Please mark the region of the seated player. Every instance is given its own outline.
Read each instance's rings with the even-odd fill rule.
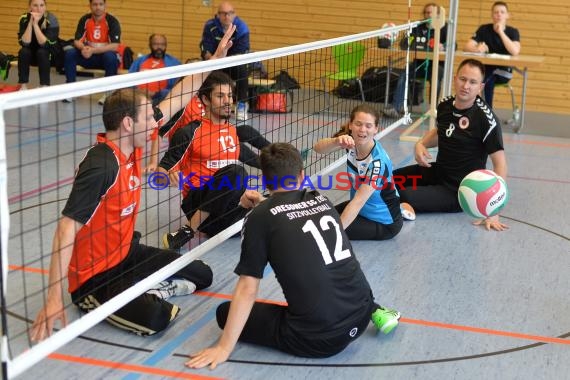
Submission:
[[[151,131],[156,125],[151,108],[145,95],[133,89],[121,89],[106,98],[103,108],[103,121],[106,132],[97,135],[97,144],[89,150],[79,165],[71,193],[64,208],[54,236],[47,298],[32,327],[31,340],[41,341],[52,333],[56,320],[65,325],[67,320],[63,298],[63,285],[66,278],[73,303],[86,313],[93,310],[128,288],[179,258],[178,252],[145,246],[139,242],[141,234],[134,230],[140,202],[141,188],[141,174],[140,161],[142,150]],[[141,294],[107,317],[107,321],[115,326],[140,335],[152,335],[165,329],[179,313],[179,306],[164,300],[173,295],[184,295],[209,286],[213,277],[211,269],[200,260],[195,260],[177,272],[173,278],[149,292]]]
[[[263,149],[260,156],[262,170],[270,195],[267,200],[257,191],[247,190],[241,200],[242,206],[254,209],[248,215],[242,230],[241,256],[235,271],[239,276],[232,301],[220,304],[216,311],[217,322],[223,333],[217,344],[194,355],[185,364],[192,368],[201,368],[209,365],[212,369],[229,358],[238,340],[277,349],[293,355],[311,358],[325,358],[339,353],[364,333],[371,320],[378,329],[386,335],[397,326],[401,313],[376,304],[369,284],[352,249],[350,242],[340,224],[340,217],[328,199],[316,191],[297,190],[304,177],[303,162],[299,151],[288,143],[274,143]],[[256,302],[260,281],[269,262],[283,290],[288,306]]]
[[[487,158],[491,158],[494,172],[507,179],[507,162],[504,150],[500,121],[479,94],[484,87],[485,67],[479,60],[467,59],[460,63],[454,78],[455,95],[442,99],[437,108],[436,128],[428,131],[415,145],[415,159],[417,164],[399,168],[393,174],[406,180],[397,183],[402,201],[410,203],[417,213],[434,212],[462,212],[457,195],[460,182],[468,174],[475,170],[486,168]],[[499,220],[499,214],[476,222],[485,226],[488,230],[493,229],[501,231],[508,227]],[[432,162],[432,156],[428,149],[438,147],[437,159]]]
[[[321,139],[315,144],[314,149],[317,153],[325,154],[342,149],[347,150],[347,174],[351,182],[350,199],[336,206],[337,211],[341,214],[342,224],[350,240],[384,240],[393,238],[401,230],[403,223],[403,217],[412,220],[416,218],[412,207],[405,203],[400,204],[400,198],[394,184],[392,170],[392,162],[379,141],[374,138],[379,131],[379,114],[376,109],[366,104],[361,104],[351,111],[349,125],[332,138]]]
[[[168,174],[172,185],[179,186],[179,171],[186,180],[183,186],[183,199],[181,207],[189,221],[176,232],[165,234],[163,238],[164,247],[178,249],[193,238],[197,231],[209,237],[214,235],[241,219],[245,214],[245,209],[238,207],[239,199],[245,188],[243,181],[248,174],[239,162],[240,154],[240,144],[239,129],[229,122],[233,100],[233,80],[222,71],[216,71],[208,75],[198,92],[198,97],[204,106],[205,112],[204,116],[177,130],[172,137],[168,150],[160,162],[158,170]]]
[[[43,340],[52,333],[55,323],[60,320],[64,326],[67,320],[62,297],[62,286],[68,270],[69,290],[72,294],[72,299],[85,311],[121,292],[121,287],[131,285],[178,257],[176,253],[148,247],[138,244],[139,234],[134,232],[135,219],[140,199],[140,186],[122,194],[126,197],[121,203],[132,205],[125,209],[119,208],[106,216],[106,207],[96,207],[99,201],[112,203],[108,197],[100,198],[107,190],[117,191],[117,183],[113,183],[113,174],[122,178],[121,187],[128,189],[134,177],[140,184],[140,148],[146,144],[147,137],[156,125],[153,121],[177,111],[187,99],[182,94],[182,87],[196,89],[202,84],[203,78],[203,74],[184,77],[180,85],[173,88],[171,101],[151,111],[147,100],[142,94],[134,96],[131,90],[126,96],[121,92],[112,95],[104,107],[105,127],[111,129],[106,136],[100,136],[100,143],[89,151],[83,161],[87,175],[82,174],[81,166],[76,176],[73,189],[64,213],[69,212],[59,222],[54,239],[48,293],[46,303],[36,318],[29,337],[35,341]],[[212,274],[208,266],[196,260],[176,274],[189,281],[181,283],[170,282],[164,287],[160,286],[138,297],[108,318],[118,323],[129,322],[123,327],[140,334],[153,334],[164,329],[178,313],[178,306],[163,301],[167,296],[189,293],[194,290],[190,282],[200,289],[211,284]],[[231,45],[230,38],[236,27],[230,27],[222,39],[212,59],[224,57]],[[77,266],[83,256],[91,254],[88,260],[98,259],[98,265],[85,269]],[[109,243],[110,239],[115,240],[116,251],[101,251],[101,240]],[[143,254],[153,261],[133,267],[132,259]],[[98,235],[93,235],[95,216],[98,224],[103,226]],[[101,166],[101,156],[109,158],[109,149],[115,158]],[[101,171],[102,175],[90,176],[91,168]],[[100,182],[102,186],[93,186],[92,179]],[[117,219],[118,223],[109,223],[109,217]],[[185,277],[188,268],[192,278]],[[118,138],[120,142],[120,148],[114,143]],[[116,165],[119,157],[123,165]],[[89,218],[89,210],[95,213]],[[93,236],[93,245],[88,239]],[[112,234],[99,235],[108,231]],[[85,201],[86,194],[91,201]],[[196,274],[196,282],[192,280]]]
[[[161,126],[157,134],[162,137],[167,137],[170,141],[175,132],[180,128],[191,123],[192,121],[199,120],[205,115],[205,108],[198,96],[194,96],[189,103],[185,106],[183,110],[178,111],[168,122]],[[256,129],[249,125],[240,123],[236,126],[238,135],[240,139],[240,155],[239,160],[248,165],[256,168],[260,168],[258,161],[258,155],[251,150],[246,144],[247,143],[258,149],[260,149],[271,143],[261,135]],[[152,151],[158,153],[158,145],[153,145]]]

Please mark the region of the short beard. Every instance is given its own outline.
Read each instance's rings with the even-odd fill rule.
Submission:
[[[156,59],[162,59],[164,57],[165,53],[166,52],[160,49],[156,49],[158,50],[152,50],[151,52],[151,56]]]

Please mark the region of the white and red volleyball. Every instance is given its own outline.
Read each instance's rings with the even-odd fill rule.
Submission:
[[[390,43],[393,43],[397,38],[397,32],[388,32],[381,36],[381,38],[384,38],[390,41]],[[387,22],[382,25],[382,29],[396,26],[396,24],[392,22]]]
[[[484,169],[474,171],[467,175],[461,182],[458,191],[458,197],[459,203],[463,211],[474,218],[486,218],[498,214],[504,206],[508,203],[509,197],[508,189],[504,179],[491,170]]]

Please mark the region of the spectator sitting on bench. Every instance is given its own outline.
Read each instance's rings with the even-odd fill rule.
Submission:
[[[167,39],[165,35],[159,34],[152,34],[149,38],[149,42],[150,54],[145,55],[138,58],[134,61],[129,69],[129,73],[179,65],[182,64],[178,59],[166,53],[167,43]],[[171,78],[171,79],[142,84],[138,86],[152,101],[153,105],[156,105],[165,98],[168,93],[177,82],[177,78]]]
[[[434,42],[435,32],[431,22],[423,23],[412,29],[409,42],[406,36],[401,42],[401,49],[406,50],[410,44],[410,49],[425,50],[425,51],[432,50],[434,46]],[[404,114],[404,104],[406,77],[405,72],[399,76],[392,102],[387,108],[383,110],[383,114],[388,117],[394,118],[398,118]],[[431,83],[432,67],[432,61],[423,59],[416,59],[409,64],[409,79],[416,78],[423,78],[427,76],[427,80]],[[430,19],[437,15],[438,5],[434,3],[427,3],[423,9],[423,15],[424,19]],[[439,46],[440,50],[444,51],[447,38],[447,24],[440,29],[440,40]],[[441,61],[438,66],[438,80],[437,87],[439,95],[440,84],[443,78],[444,65]]]
[[[29,0],[29,11],[20,16],[19,23],[18,41],[21,46],[18,56],[18,72],[20,89],[25,90],[29,81],[29,73],[31,65],[37,65],[39,74],[40,86],[50,86],[50,49],[57,43],[59,32],[59,24],[57,19],[53,13],[49,13],[46,9],[46,4],[45,0]]]
[[[203,29],[202,39],[200,43],[201,56],[203,60],[208,60],[216,49],[220,41],[226,30],[232,25],[236,25],[236,31],[231,39],[232,45],[227,55],[230,56],[249,53],[250,47],[250,32],[246,23],[236,15],[236,11],[230,2],[224,1],[219,4],[217,13],[215,17],[207,21]],[[245,121],[248,117],[248,70],[247,65],[240,65],[223,69],[235,82],[237,107],[236,108],[236,117],[238,121]]]
[[[76,66],[80,65],[85,68],[92,69],[104,69],[106,77],[116,75],[118,71],[119,63],[119,59],[117,55],[117,51],[119,47],[121,32],[121,27],[119,21],[113,16],[106,12],[106,0],[90,0],[91,13],[82,16],[78,23],[73,45],[76,49],[70,49],[66,51],[65,60],[65,74],[67,83],[75,82],[77,71]],[[104,103],[105,95],[98,102],[101,106]],[[65,102],[72,102],[71,97],[63,100]]]

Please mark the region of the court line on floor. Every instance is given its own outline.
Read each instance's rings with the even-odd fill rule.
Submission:
[[[570,333],[566,333],[558,337],[549,337],[468,326],[430,321],[408,318],[402,318],[401,323],[413,324],[427,327],[431,327],[470,332],[487,335],[501,336],[525,340],[536,342],[528,345],[487,353],[454,357],[406,362],[376,363],[345,363],[341,364],[329,363],[325,364],[321,363],[266,362],[234,359],[229,359],[228,362],[248,364],[255,364],[281,366],[338,367],[368,367],[413,365],[466,360],[498,355],[510,353],[528,349],[551,343],[566,345],[570,345],[570,340],[562,338],[569,336]],[[115,369],[136,371],[141,368],[146,369],[149,367],[136,365],[129,365],[121,366],[105,364],[101,366]],[[231,299],[231,295],[221,293],[207,292],[195,292],[195,294],[201,296],[227,299]],[[165,357],[165,353],[170,354],[164,349],[158,349],[159,356],[154,358],[152,357],[146,360],[156,364]],[[107,345],[113,346],[118,345],[112,342],[109,342],[97,340],[97,342]],[[188,354],[175,353],[171,356],[187,358]],[[141,349],[136,347],[125,345],[119,345],[124,348],[130,348],[141,351]],[[83,362],[79,360],[79,364],[99,365],[97,363]],[[175,342],[167,345],[173,348],[179,343]],[[206,314],[203,318],[205,323],[213,317],[206,318]],[[152,371],[169,371],[157,369],[153,366]],[[270,301],[268,302],[275,303],[284,304],[284,302]],[[79,336],[80,339],[91,339],[87,337]],[[131,374],[135,379],[139,375]],[[106,363],[114,363],[112,362],[100,361]],[[173,372],[175,375],[179,372]],[[213,308],[212,312],[208,314],[213,314]],[[200,328],[196,327],[196,331]],[[256,301],[263,301],[259,299]],[[61,355],[56,353],[54,355]]]
[[[384,367],[401,366],[441,363],[457,361],[462,361],[472,359],[477,359],[517,352],[546,345],[547,343],[540,342],[503,350],[463,356],[459,356],[436,359],[410,361],[379,363],[305,363],[266,361],[260,361],[233,359],[228,359],[227,363],[233,363],[276,366],[305,367],[336,368]],[[105,341],[81,335],[77,338],[110,346],[130,349],[142,352],[150,352],[148,349]],[[186,359],[189,354],[175,353],[171,356]],[[26,320],[18,315],[8,312],[12,316],[19,319]],[[570,333],[566,333],[559,336],[560,339],[570,336]],[[31,323],[31,321],[26,322]]]
[[[168,357],[181,345],[208,323],[215,319],[215,310],[212,308],[203,316],[189,325],[189,327],[184,330],[173,339],[170,340],[157,349],[146,359],[141,363],[144,365],[151,365],[156,366],[159,362]],[[135,380],[139,378],[141,374],[129,374],[122,379],[127,380]]]
[[[11,204],[18,202],[39,194],[46,190],[57,189],[58,187],[72,183],[75,177],[76,176],[72,176],[46,185],[45,185],[38,188],[21,193],[8,198],[8,203]]]
[[[461,325],[422,320],[402,317],[400,322],[425,326],[472,332],[487,335],[504,336],[519,339],[528,340],[536,342],[552,343],[559,344],[570,345],[570,340],[546,336],[534,335],[484,328]],[[195,295],[210,297],[221,298],[231,300],[233,295],[219,293],[196,291]],[[287,303],[269,300],[268,302],[283,305]],[[256,299],[259,302],[266,302],[265,300]]]
[[[553,183],[570,184],[570,181],[553,179],[540,178],[536,178],[519,176],[512,176],[508,175],[507,178],[519,179],[523,180],[536,181],[549,183]]]
[[[10,125],[6,125],[7,128],[11,128],[20,130],[25,128],[25,132],[41,131],[44,132],[57,132],[57,133],[61,132],[59,126],[49,127],[38,127],[24,126]],[[92,132],[75,131],[76,134],[91,135],[92,135]],[[9,132],[9,134],[14,134],[16,133]],[[66,132],[68,131],[63,131]]]
[[[429,321],[402,317],[400,321],[405,323],[438,328],[455,330],[464,331],[488,335],[503,336],[518,339],[528,340],[536,342],[570,345],[570,340],[554,337],[549,337],[537,335],[533,335],[499,330],[461,325]]]
[[[23,266],[13,265],[8,265],[8,269],[11,271],[21,271],[46,275],[50,274],[49,273],[49,270],[39,268]]]
[[[140,365],[127,364],[119,362],[83,357],[57,353],[53,353],[48,356],[51,359],[68,362],[112,369],[115,370],[129,371],[138,373],[142,375],[151,375],[162,376],[172,378],[176,378],[200,380],[207,380],[222,379],[220,378],[193,374],[184,372],[174,371]]]
[[[570,344],[570,340],[537,335],[532,335],[514,332],[460,325],[452,324],[447,324],[439,322],[418,320],[409,318],[402,318],[401,322],[413,324],[451,329],[462,331],[467,331],[482,334],[500,336],[505,336],[518,339],[529,340],[537,342],[544,342],[567,345]],[[201,291],[197,291],[193,294],[200,296],[214,298],[219,298],[228,300],[232,300],[232,295],[228,294],[213,292]],[[14,270],[22,270],[37,273],[46,274],[46,272],[39,268],[27,267],[18,267],[14,266]],[[270,300],[257,299],[257,301],[277,304],[282,305],[287,305],[283,302]],[[555,235],[567,238],[559,234],[552,232]],[[512,217],[507,219],[515,220]]]
[[[54,134],[55,135],[45,136],[38,138],[32,139],[5,147],[9,150],[15,149],[34,143],[40,143],[44,141],[52,140],[60,136],[62,137],[79,132],[83,132],[83,131],[91,128],[98,132],[92,133],[94,137],[99,131],[103,131],[102,125],[88,125],[88,126],[77,128],[73,128],[73,127],[69,130]],[[86,133],[80,133],[83,134],[88,134]]]

